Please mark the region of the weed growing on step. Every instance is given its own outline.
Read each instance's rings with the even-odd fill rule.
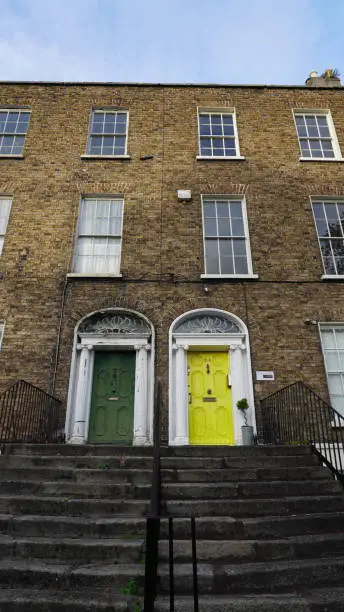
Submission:
[[[138,596],[139,594],[139,586],[136,580],[134,580],[136,579],[131,577],[128,582],[127,585],[121,588],[121,594],[125,595],[129,595]]]
[[[106,463],[99,463],[97,467],[98,469],[102,470],[106,470],[111,469],[111,468],[110,464]]]

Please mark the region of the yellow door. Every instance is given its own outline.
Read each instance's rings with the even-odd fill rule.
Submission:
[[[229,356],[227,352],[188,352],[188,393],[189,415],[189,443],[201,445],[227,445],[234,444],[234,433],[232,407],[232,394],[228,377],[230,371]]]

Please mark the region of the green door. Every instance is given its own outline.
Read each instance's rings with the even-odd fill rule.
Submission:
[[[88,441],[92,443],[132,443],[133,436],[134,396],[135,374],[135,352],[115,352],[97,351],[95,355],[89,433]]]

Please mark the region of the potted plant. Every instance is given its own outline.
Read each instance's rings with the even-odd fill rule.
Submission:
[[[245,398],[241,398],[243,399],[238,400],[236,404],[237,408],[242,412],[245,424],[241,427],[242,435],[242,439],[243,445],[253,445],[254,441],[253,427],[248,424],[246,411],[248,410],[249,406],[248,400]]]

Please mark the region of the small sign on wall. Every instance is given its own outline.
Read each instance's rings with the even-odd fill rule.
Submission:
[[[256,371],[256,380],[259,381],[273,381],[275,380],[275,376],[273,371]]]

